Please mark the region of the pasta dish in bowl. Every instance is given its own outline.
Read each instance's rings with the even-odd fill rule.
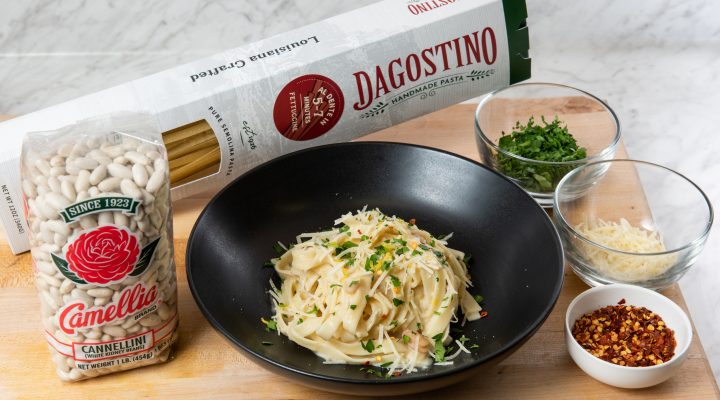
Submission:
[[[364,209],[355,214],[347,213],[335,221],[336,228],[314,233],[303,233],[297,237],[297,243],[272,263],[282,282],[280,288],[272,284],[271,292],[275,313],[273,318],[278,331],[300,345],[313,351],[328,363],[372,365],[389,369],[387,374],[396,376],[403,372],[414,372],[435,360],[439,364],[448,365],[462,352],[470,353],[463,343],[456,340],[457,352],[441,359],[433,349],[452,342],[450,322],[459,322],[458,307],[462,311],[463,320],[480,320],[481,307],[468,290],[472,285],[465,262],[469,260],[463,252],[447,247],[447,238],[436,238],[416,225],[394,216],[390,217],[376,209],[368,211]]]
[[[564,260],[559,238],[550,218],[527,193],[504,177],[471,160],[435,149],[395,143],[361,142],[321,146],[285,155],[262,165],[240,177],[211,200],[197,220],[186,246],[187,281],[200,311],[213,327],[244,355],[259,365],[298,383],[333,392],[382,396],[423,392],[456,383],[480,373],[495,373],[496,364],[519,348],[544,323],[559,295],[563,277]]]

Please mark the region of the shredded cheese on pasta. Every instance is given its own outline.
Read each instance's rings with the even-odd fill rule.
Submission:
[[[672,255],[641,255],[623,254],[602,249],[580,242],[581,248],[592,267],[611,278],[626,281],[640,281],[655,278],[667,271],[674,264],[676,257]],[[594,242],[610,248],[632,253],[657,253],[666,251],[666,248],[658,232],[650,231],[632,225],[623,217],[619,222],[599,220],[579,224],[575,229],[586,238]]]
[[[413,372],[432,363],[433,338],[441,337],[445,342],[450,342],[449,325],[458,320],[456,314],[459,306],[467,320],[479,320],[481,308],[467,289],[472,285],[462,252],[448,248],[446,240],[436,239],[415,225],[399,218],[386,216],[377,209],[368,211],[362,209],[355,214],[349,213],[334,221],[337,227],[327,231],[300,234],[295,245],[272,262],[282,281],[281,287],[271,290],[278,331],[300,345],[313,351],[328,363],[368,364],[386,367],[392,372]]]

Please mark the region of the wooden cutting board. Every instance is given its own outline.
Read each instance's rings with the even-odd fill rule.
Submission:
[[[193,224],[210,196],[206,194],[174,203],[175,255],[177,267],[180,316],[180,337],[174,358],[171,362],[77,383],[63,383],[56,377],[41,330],[38,298],[34,287],[29,253],[14,257],[4,237],[0,237],[0,398],[83,398],[106,397],[119,399],[156,398],[191,399],[204,398],[298,398],[333,399],[341,396],[310,389],[286,380],[259,367],[237,351],[210,327],[196,306],[189,291],[185,271],[184,255],[188,237]],[[568,303],[578,294],[588,288],[570,271],[566,270],[564,287],[555,309],[541,328],[524,346],[498,366],[491,374],[483,375],[438,392],[414,397],[458,399],[463,398],[528,398],[547,399],[570,398],[606,398],[691,399],[720,398],[720,394],[697,336],[690,349],[689,357],[677,376],[656,387],[640,390],[622,390],[599,383],[582,372],[571,360],[565,349],[563,319]],[[477,160],[479,156],[473,136],[473,105],[458,105],[366,137],[362,139],[414,143],[439,148]],[[686,310],[685,304],[677,285],[663,292]]]

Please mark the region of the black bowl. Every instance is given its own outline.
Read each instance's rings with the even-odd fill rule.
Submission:
[[[551,311],[560,293],[563,277],[563,253],[558,235],[549,217],[525,191],[499,174],[475,162],[443,151],[412,145],[364,142],[321,146],[280,157],[250,171],[230,184],[209,203],[194,226],[187,248],[187,276],[192,293],[202,312],[215,328],[259,365],[300,383],[324,390],[353,394],[372,395],[406,394],[434,389],[457,382],[494,365],[515,350],[537,330]],[[385,379],[365,374],[358,365],[327,365],[312,352],[275,333],[266,332],[259,318],[272,316],[268,281],[276,276],[271,268],[263,268],[263,263],[276,256],[272,244],[294,242],[296,234],[330,228],[334,220],[344,213],[360,209],[366,205],[406,219],[415,218],[419,227],[435,234],[454,233],[449,246],[473,254],[470,270],[475,287],[471,292],[483,295],[488,317],[465,325],[463,332],[478,348],[455,359],[453,366],[436,366],[416,373]]]

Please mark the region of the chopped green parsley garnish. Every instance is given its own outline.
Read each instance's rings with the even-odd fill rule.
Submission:
[[[350,241],[346,241],[335,249],[335,255],[337,256],[344,251],[348,249],[353,247],[357,247],[358,245]],[[346,256],[350,256],[348,255],[346,254]]]
[[[442,340],[443,334],[439,333],[433,337],[434,343],[434,353],[436,362],[443,362],[445,359],[446,349],[444,345]]]
[[[371,271],[377,263],[379,258],[378,254],[374,254],[372,255],[366,259],[365,266],[365,270],[367,271]]]
[[[353,310],[354,310],[358,307],[357,306],[356,304],[352,304],[351,306],[350,304],[350,309]]]
[[[393,286],[396,287],[400,287],[401,285],[401,281],[396,277],[392,275],[391,274],[390,278]]]
[[[477,303],[480,303],[484,301],[484,297],[480,295],[475,295],[474,298]]]
[[[269,319],[271,320],[266,320],[263,318],[261,318],[261,322],[265,325],[265,329],[267,332],[276,331],[277,331],[277,323],[275,320]]]
[[[397,243],[401,245],[401,246],[405,246],[407,245],[407,241],[404,240],[399,238],[393,238],[392,241],[393,243]]]
[[[285,249],[284,247],[280,242],[276,242],[273,246],[274,251],[278,254],[280,255],[284,254],[286,250]]]
[[[372,375],[377,377],[380,378],[390,379],[390,375],[384,373],[380,370],[375,369],[371,367],[361,367],[359,371],[364,372],[368,375]]]
[[[308,312],[308,314],[313,315],[319,316],[320,312],[316,304],[314,304],[313,309]]]
[[[404,344],[408,344],[410,340],[410,337],[406,335],[403,335],[402,338],[402,340]]]
[[[365,343],[364,343],[361,341],[360,341],[362,348],[366,350],[368,353],[372,353],[375,349],[375,347],[374,343],[372,339],[370,339]]]
[[[397,298],[393,298],[393,300],[392,300],[395,307],[399,307],[401,305],[405,303],[403,300]]]

